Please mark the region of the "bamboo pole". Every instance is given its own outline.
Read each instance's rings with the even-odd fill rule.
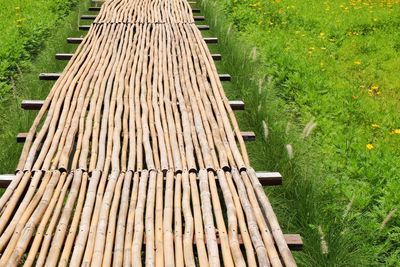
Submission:
[[[105,2],[84,40],[47,97],[31,127],[17,167],[16,177],[0,199],[0,265],[16,266],[26,253],[25,266],[67,266],[131,266],[165,266],[246,266],[296,266],[269,201],[250,164],[246,149],[235,117],[224,92],[212,57],[194,21],[188,1],[109,0]],[[244,243],[243,253],[239,244],[239,233]]]

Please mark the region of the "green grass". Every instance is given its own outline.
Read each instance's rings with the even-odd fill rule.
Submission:
[[[72,52],[76,49],[76,45],[67,44],[66,37],[79,37],[84,33],[77,30],[79,13],[85,13],[91,1],[82,1],[76,5],[77,1],[51,0],[53,1],[20,1],[16,2],[2,1],[4,9],[0,10],[1,17],[9,18],[0,20],[0,27],[4,28],[6,33],[0,36],[0,148],[0,174],[14,172],[23,145],[16,143],[16,136],[18,132],[27,132],[37,112],[33,111],[25,111],[20,108],[20,104],[23,99],[41,100],[45,98],[53,83],[49,81],[39,81],[38,76],[39,72],[53,72],[62,71],[66,62],[56,61],[54,57],[56,53],[65,52]],[[15,12],[24,18],[22,23],[15,21]]]
[[[399,90],[400,50],[400,8],[399,1],[337,1],[297,0],[269,1],[264,0],[224,1],[203,0],[210,26],[222,41],[218,48],[224,57],[220,69],[231,73],[234,79],[231,87],[226,87],[230,98],[243,97],[248,110],[239,116],[242,129],[255,129],[258,135],[258,142],[249,146],[252,163],[257,169],[280,171],[284,176],[284,187],[267,189],[285,232],[300,232],[305,240],[305,250],[295,255],[302,266],[354,266],[379,265],[396,266],[400,260],[400,220],[396,209],[400,203],[399,147],[400,141]],[[306,138],[302,136],[305,126],[313,122],[317,125]],[[293,149],[293,157],[289,158],[286,147],[289,143]],[[268,129],[268,137],[264,136],[263,120]],[[327,251],[321,248],[322,243],[327,245]],[[386,217],[394,210],[394,216]]]

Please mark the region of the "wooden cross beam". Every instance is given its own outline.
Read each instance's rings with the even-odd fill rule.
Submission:
[[[22,100],[21,104],[21,108],[25,110],[40,110],[44,102],[44,100]],[[236,111],[245,109],[245,105],[243,101],[239,100],[230,100],[229,103],[232,109]]]
[[[241,135],[244,141],[255,141],[256,139],[255,133],[251,131],[241,131]],[[28,133],[24,132],[20,132],[22,133],[18,133],[16,137],[17,143],[24,143],[26,140]]]
[[[39,79],[42,80],[56,80],[60,77],[61,73],[40,73],[39,75]],[[220,81],[231,81],[231,76],[228,74],[219,74],[219,77]]]
[[[271,172],[259,171],[261,172],[256,172],[256,174],[260,183],[264,186],[273,186],[282,185],[283,180],[282,175],[278,172]],[[4,175],[0,175],[0,188],[6,188],[11,182],[14,179],[15,175],[13,174],[2,174]],[[218,177],[216,177],[216,180],[218,180]]]

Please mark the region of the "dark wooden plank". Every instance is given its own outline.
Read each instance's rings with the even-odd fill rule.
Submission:
[[[303,241],[300,235],[298,234],[284,234],[284,237],[287,244],[290,250],[298,251],[303,249]],[[243,246],[243,241],[240,234],[238,234],[238,240],[241,246],[242,244]],[[220,242],[218,236],[217,239],[218,245]]]
[[[216,61],[221,61],[222,59],[222,55],[220,54],[211,54],[211,55],[215,62]]]
[[[283,180],[281,174],[277,172],[256,172],[258,178],[261,184],[265,186],[270,186],[281,185]],[[13,174],[3,174],[5,175],[0,175],[0,188],[6,188],[11,182],[13,178],[14,180],[15,175]]]
[[[218,42],[218,38],[216,37],[204,37],[203,40],[208,44],[217,44]]]
[[[282,185],[283,179],[282,175],[278,172],[265,172],[259,171],[261,172],[257,172],[257,177],[258,177],[261,184],[264,185]]]
[[[88,10],[93,12],[97,12],[100,11],[101,7],[97,7],[94,6],[90,7],[89,6]],[[200,9],[198,8],[192,8],[192,12],[195,13],[200,13]]]
[[[71,44],[80,44],[83,40],[83,38],[81,37],[69,37],[68,39],[67,37],[67,42]]]
[[[82,15],[81,18],[81,20],[93,20],[98,16],[96,15]],[[201,15],[196,15],[198,16],[193,16],[194,20],[197,21],[204,21],[205,19],[205,17]]]
[[[290,250],[295,250],[293,251],[301,250],[303,247],[303,242],[301,236],[298,234],[284,234],[284,237],[287,244]],[[238,234],[238,241],[241,246],[245,245],[244,244],[242,238],[240,234]],[[217,240],[216,240],[218,244],[220,244],[220,240],[219,238],[218,231],[216,234]],[[144,235],[143,241],[144,245],[146,239]],[[193,239],[193,244],[196,244],[196,239]],[[206,238],[203,239],[206,240]]]
[[[21,108],[25,110],[39,110],[42,106],[44,102],[43,100],[22,100],[21,104]]]
[[[205,20],[205,16],[197,15],[199,16],[193,16],[194,20],[197,21],[204,21]]]
[[[58,73],[40,73],[39,75],[39,79],[42,80],[57,80],[60,76],[62,74]],[[220,81],[231,81],[231,76],[228,74],[219,74],[219,77]]]
[[[239,100],[231,100],[233,101],[229,101],[230,105],[233,110],[245,110],[245,103],[243,101]]]
[[[100,11],[101,7],[97,7],[91,6],[93,7],[89,7],[88,10],[91,11],[97,12]]]
[[[3,174],[5,175],[0,175],[0,188],[7,188],[8,186],[14,178],[16,176],[12,174]]]
[[[39,110],[42,106],[44,102],[43,100],[23,100],[21,103],[21,108],[25,110]],[[245,105],[243,101],[239,100],[231,100],[233,101],[229,101],[229,103],[232,109],[235,110],[243,110],[245,109]]]
[[[59,60],[70,60],[72,58],[73,54],[71,53],[57,53],[55,56],[56,59]]]
[[[289,248],[294,251],[299,251],[303,249],[303,245],[304,245],[301,235],[297,234],[284,234],[284,235],[286,242],[287,243]]]
[[[219,77],[220,81],[231,81],[231,76],[228,74],[219,74]]]
[[[255,141],[255,139],[256,137],[254,132],[250,131],[242,131],[241,134],[244,141]],[[25,142],[26,138],[28,133],[26,133],[20,132],[22,133],[18,133],[16,137],[18,143],[21,143]]]
[[[94,15],[82,15],[81,18],[83,20],[93,20],[98,16]]]
[[[39,75],[39,79],[42,80],[56,80],[60,77],[60,73],[40,73]]]
[[[79,30],[88,31],[90,29],[90,25],[80,25],[79,28]]]
[[[245,142],[246,141],[255,141],[256,139],[255,133],[251,131],[242,131],[241,134]]]
[[[210,29],[209,25],[196,25],[199,30],[208,30]],[[90,25],[80,25],[79,28],[79,30],[86,31],[88,31],[90,29]]]
[[[202,31],[205,30],[209,30],[210,29],[209,25],[196,25],[198,29]]]
[[[55,56],[56,59],[59,60],[70,60],[72,58],[73,54],[71,53],[57,53]],[[222,55],[220,54],[211,54],[212,58],[217,61],[220,61],[222,59]]]

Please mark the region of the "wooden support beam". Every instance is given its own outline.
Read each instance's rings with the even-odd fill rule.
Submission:
[[[219,74],[220,81],[231,81],[231,76],[228,74]]]
[[[300,235],[298,234],[284,234],[284,237],[287,244],[290,250],[298,251],[303,249],[303,241]],[[240,234],[238,234],[238,239],[239,243],[241,246],[244,245]],[[220,240],[217,233],[217,243],[220,244]],[[195,244],[195,240],[194,238],[194,242]]]
[[[235,110],[245,110],[245,103],[241,100],[233,100],[229,101],[229,103],[232,109]]]
[[[73,54],[71,53],[57,53],[55,56],[56,59],[59,60],[70,60],[72,58]],[[211,54],[212,58],[216,61],[218,61],[222,60],[222,55],[220,54]]]
[[[83,38],[81,37],[71,37],[67,38],[67,43],[74,44],[80,44],[83,40]]]
[[[197,21],[204,21],[205,20],[205,16],[197,15],[198,16],[193,16],[194,20]]]
[[[39,75],[39,79],[42,80],[56,80],[60,77],[60,73],[40,73]]]
[[[196,25],[198,29],[202,31],[205,30],[209,30],[210,29],[209,25]]]
[[[70,60],[72,58],[73,54],[74,53],[58,53],[55,55],[55,59],[60,60]]]
[[[283,180],[282,175],[278,172],[265,172],[261,171],[263,172],[256,172],[256,174],[258,178],[260,183],[264,186],[272,186],[281,185]],[[0,188],[5,188],[11,183],[12,179],[14,179],[15,175],[13,174],[3,174],[5,175],[0,175]],[[217,176],[215,180],[218,180]]]
[[[22,100],[21,104],[21,108],[25,110],[38,110],[43,106],[44,100]]]
[[[90,8],[89,6],[88,11],[99,12],[101,8],[102,7],[93,6],[91,7]]]
[[[96,15],[83,15],[79,18],[81,18],[81,20],[93,20],[98,16]],[[196,15],[198,16],[193,16],[194,20],[197,21],[204,21],[205,19],[205,17],[200,15]]]
[[[40,73],[39,75],[39,79],[42,80],[57,80],[60,76],[62,74],[58,73]],[[231,76],[228,74],[219,74],[219,77],[220,81],[231,81]]]
[[[90,29],[90,25],[79,25],[79,30],[89,31],[88,30]]]
[[[256,137],[254,132],[250,131],[242,131],[241,134],[244,141],[255,141]],[[19,133],[18,133],[16,137],[17,143],[24,143],[28,134],[29,133],[23,132]]]
[[[218,42],[218,38],[216,37],[204,37],[203,40],[208,44],[217,44]]]
[[[8,186],[14,178],[16,176],[12,174],[3,174],[5,175],[0,175],[0,188],[7,188]]]
[[[80,25],[79,28],[79,30],[86,31],[88,31],[89,30],[91,25]],[[210,29],[209,25],[196,25],[199,30],[208,30]]]
[[[212,57],[214,61],[221,61],[222,59],[222,55],[220,54],[211,54]]]
[[[67,42],[71,44],[80,44],[83,40],[83,38],[81,37],[69,37],[68,39],[67,37]],[[218,38],[216,37],[204,37],[203,40],[208,44],[217,44],[218,42]]]
[[[98,16],[96,15],[81,15],[81,19],[84,20],[93,20]]]
[[[92,6],[93,7],[89,7],[88,10],[94,12],[99,12],[101,8],[102,7],[98,7]],[[192,8],[192,12],[195,13],[200,13],[200,9],[198,8]]]
[[[21,103],[21,108],[25,110],[39,110],[42,106],[44,102],[44,100],[23,100]],[[245,109],[245,105],[243,101],[239,100],[231,100],[233,101],[229,101],[230,107],[231,105],[232,110],[243,110]]]
[[[294,251],[301,251],[303,248],[304,243],[303,242],[301,235],[297,234],[284,234],[285,240],[289,248],[290,249]]]
[[[251,131],[242,131],[241,134],[245,142],[246,141],[255,141],[256,139],[255,133]]]

